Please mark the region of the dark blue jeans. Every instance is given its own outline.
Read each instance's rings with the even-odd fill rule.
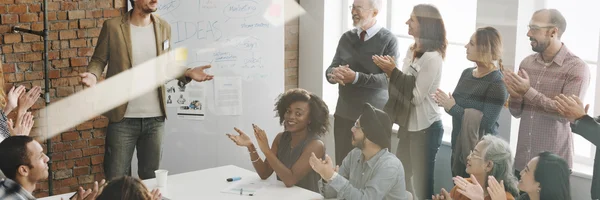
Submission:
[[[435,122],[429,127],[423,130],[414,132],[406,131],[406,129],[401,127],[398,133],[399,141],[396,153],[397,156],[401,161],[405,170],[405,181],[407,190],[412,193],[415,199],[429,199],[433,195],[434,173],[435,162],[437,153],[441,144],[444,130],[441,120]]]
[[[162,151],[161,145],[164,132],[164,125],[165,117],[161,117],[143,118],[125,118],[119,122],[109,124],[107,128],[104,161],[104,169],[106,180],[112,180],[127,175],[131,176],[131,163],[135,147],[137,149],[138,167],[138,174],[141,179],[155,178],[155,172],[159,167]]]

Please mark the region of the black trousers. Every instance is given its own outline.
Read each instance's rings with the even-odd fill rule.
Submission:
[[[336,165],[341,165],[343,160],[352,149],[354,149],[352,142],[352,135],[351,128],[355,125],[356,120],[349,119],[338,115],[334,115],[334,129],[335,151],[335,159]]]

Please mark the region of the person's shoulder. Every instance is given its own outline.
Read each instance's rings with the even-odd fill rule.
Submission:
[[[462,73],[464,75],[470,73],[472,73],[475,68],[476,70],[476,67],[468,67],[464,69]]]
[[[153,15],[153,16],[155,19],[156,20],[161,24],[165,26],[170,27],[170,25],[166,20],[161,17],[157,15]]]
[[[354,159],[355,158],[360,158],[361,154],[362,154],[362,150],[361,150],[358,148],[354,148],[346,155],[349,157]]]
[[[502,80],[504,76],[501,70],[496,70],[492,72],[489,75],[490,81],[495,82],[502,82]]]
[[[431,62],[439,63],[443,63],[444,60],[440,52],[436,51],[428,51],[423,54],[420,59],[424,61]]]
[[[325,146],[324,142],[320,139],[316,138],[318,139],[314,139],[308,142],[309,143],[305,146],[309,149],[313,149],[320,148],[324,149],[325,147]]]
[[[378,31],[379,35],[380,33],[382,37],[391,37],[396,38],[393,32],[392,32],[388,29],[384,27],[383,27]]]
[[[388,166],[399,169],[400,165],[401,167],[401,162],[397,157],[396,155],[388,151],[380,157],[380,162],[381,162],[383,166]]]
[[[115,17],[107,19],[104,21],[104,25],[112,25],[110,26],[118,25],[122,24],[124,20],[124,18],[127,13],[125,14],[124,14],[120,16]]]
[[[289,135],[289,132],[285,132],[284,130],[284,132],[280,132],[276,135],[275,140],[281,139],[281,138]]]
[[[539,53],[535,53],[531,54],[525,57],[521,62],[521,64],[531,63],[535,61],[535,60],[539,55]],[[523,67],[529,67],[526,65],[524,66],[520,66]]]
[[[349,36],[358,34],[357,31],[357,30],[358,29],[355,28],[351,29],[347,31],[342,35],[344,36]]]
[[[588,66],[586,62],[582,59],[576,55],[570,52],[569,52],[563,61],[563,65],[569,66],[575,68],[588,68]]]
[[[361,150],[358,148],[354,148],[347,154],[350,155],[358,155],[362,154],[362,150]]]

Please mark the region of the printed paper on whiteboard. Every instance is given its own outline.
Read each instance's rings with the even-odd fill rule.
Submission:
[[[178,105],[177,101],[180,96],[181,95],[182,95],[185,90],[185,85],[181,84],[179,84],[177,79],[175,79],[170,81],[165,84],[165,93],[166,95],[165,100],[167,107],[177,107]],[[177,86],[179,85],[183,85],[183,87]]]
[[[192,83],[185,85],[181,91],[181,88],[175,89],[180,91],[179,96],[175,99],[173,103],[177,106],[177,119],[200,120],[204,120],[205,118],[206,103],[205,96],[206,91],[203,83],[192,82]]]
[[[217,114],[222,115],[242,115],[242,84],[241,77],[237,76],[235,77],[214,77],[214,83],[215,109]]]

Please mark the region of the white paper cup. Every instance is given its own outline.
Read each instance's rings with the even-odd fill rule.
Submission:
[[[157,183],[158,187],[165,187],[167,186],[167,182],[168,170],[156,170],[155,173]]]

